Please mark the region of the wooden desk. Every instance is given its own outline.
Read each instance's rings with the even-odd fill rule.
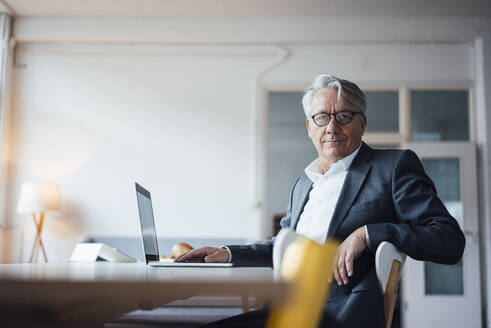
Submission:
[[[6,326],[1,322],[23,326],[31,326],[35,323],[39,326],[98,326],[124,313],[138,309],[149,310],[171,301],[198,295],[222,296],[229,295],[255,296],[270,302],[283,300],[288,292],[286,283],[274,280],[272,268],[159,268],[149,267],[142,263],[102,263],[32,264],[0,264],[0,326]]]

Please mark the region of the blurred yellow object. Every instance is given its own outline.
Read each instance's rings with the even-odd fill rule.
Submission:
[[[176,243],[172,248],[171,256],[170,257],[174,259],[178,258],[181,255],[191,250],[193,250],[193,247],[190,245],[186,243]]]
[[[318,326],[323,310],[325,301],[328,294],[330,285],[328,281],[332,278],[332,267],[338,245],[335,241],[327,241],[324,245],[320,244],[299,235],[287,248],[281,262],[280,272],[280,276],[284,279],[291,282],[293,286],[292,294],[284,303],[280,304],[274,305],[268,320],[267,328],[295,328],[299,327],[306,328],[313,328]]]

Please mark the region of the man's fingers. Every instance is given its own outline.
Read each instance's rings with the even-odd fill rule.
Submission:
[[[188,251],[183,254],[182,254],[178,257],[177,257],[175,261],[180,262],[190,258],[193,257],[193,252],[196,250],[192,250]]]
[[[207,255],[207,251],[205,247],[201,248],[200,248],[189,251],[176,258],[176,262],[196,261],[202,261],[202,259]]]
[[[364,227],[360,227],[354,232],[349,235],[341,244],[338,248],[337,251],[333,267],[333,273],[336,280],[340,285],[344,284],[348,284],[349,278],[353,275],[354,269],[354,261],[357,256],[366,248],[365,232]]]
[[[353,273],[353,257],[352,255],[348,255],[347,257],[346,255],[345,263],[348,276],[351,277]]]
[[[204,258],[204,261],[208,263],[224,263],[228,261],[228,251],[227,251],[224,249],[217,249],[217,250]]]
[[[333,270],[334,279],[335,279],[339,286],[343,285],[342,284],[342,281],[339,275],[338,268],[337,270],[337,265],[334,265]]]
[[[342,283],[342,281],[339,275],[338,267],[337,266],[340,254],[339,249],[338,247],[338,249],[334,260],[332,270],[333,268],[333,274],[334,278],[338,284],[339,285],[343,284]]]
[[[344,256],[341,256],[338,262],[338,268],[340,277],[343,283],[346,284],[348,283],[347,273],[346,272]]]

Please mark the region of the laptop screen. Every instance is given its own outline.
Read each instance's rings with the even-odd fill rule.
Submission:
[[[146,262],[153,261],[159,261],[159,256],[157,239],[154,222],[154,218],[152,205],[150,192],[145,189],[137,183],[135,183],[140,220],[145,258]]]

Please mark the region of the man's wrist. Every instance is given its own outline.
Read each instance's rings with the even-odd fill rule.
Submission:
[[[229,255],[227,263],[231,263],[232,261],[232,254],[230,250],[227,246],[219,246],[224,249],[228,252],[228,256]]]
[[[362,240],[366,242],[366,240],[365,229],[363,225],[362,227],[360,227],[355,231]]]

